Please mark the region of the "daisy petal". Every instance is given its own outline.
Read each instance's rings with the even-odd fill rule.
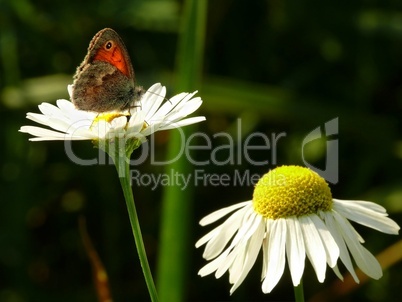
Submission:
[[[243,215],[243,211],[238,211],[232,215],[220,226],[216,229],[220,234],[209,240],[208,239],[208,243],[203,254],[203,257],[208,260],[214,258],[221,253],[224,248],[240,227],[241,223],[239,216]],[[196,245],[203,242],[200,240]]]
[[[303,216],[299,218],[301,227],[305,244],[306,252],[309,259],[312,264],[318,278],[319,282],[323,282],[325,278],[326,264],[326,255],[323,243],[318,232],[315,227],[313,222],[309,216]]]
[[[38,127],[32,126],[22,126],[19,131],[24,133],[28,133],[35,136],[41,137],[40,141],[41,140],[45,140],[60,139],[64,140],[65,138],[65,134],[63,133],[58,132]]]
[[[361,201],[357,203],[354,201],[340,200],[334,199],[334,209],[345,217],[362,225],[375,229],[384,233],[391,234],[397,234],[400,228],[394,221],[387,217],[386,212],[384,208],[378,205],[371,202]]]
[[[324,246],[327,255],[326,260],[330,267],[334,267],[335,266],[339,256],[339,249],[336,243],[328,229],[322,220],[316,215],[310,215],[311,220],[313,221],[316,228],[320,236],[323,243],[325,243]]]
[[[160,85],[155,85],[150,88],[145,94],[143,98],[144,100],[141,101],[146,120],[151,120],[152,116],[153,117],[163,101],[165,97],[166,93],[166,89],[163,85],[163,87],[159,84]]]
[[[334,239],[339,249],[340,253],[340,259],[352,276],[356,283],[359,283],[359,280],[353,267],[353,265],[346,245],[341,233],[341,231],[333,216],[334,214],[330,212],[331,213],[323,213],[324,218],[326,225]]]
[[[267,253],[271,258],[267,265],[267,273],[262,285],[262,291],[269,294],[279,281],[284,272],[285,260],[285,248],[287,228],[286,227],[286,219],[281,218],[273,221],[271,225],[271,229],[269,233]]]
[[[306,256],[303,236],[299,220],[294,217],[286,218],[287,227],[288,229],[286,239],[286,251],[288,262],[289,268],[294,286],[299,286],[300,282],[304,270],[305,264],[305,256]]]
[[[238,203],[234,205],[227,207],[223,208],[212,213],[206,216],[202,219],[199,221],[200,225],[204,226],[212,223],[226,215],[231,212],[246,205],[251,203],[251,201],[246,201],[244,202]]]
[[[198,116],[200,117],[195,117],[184,119],[180,121],[173,123],[168,123],[162,126],[161,129],[164,130],[168,130],[177,128],[182,127],[193,124],[203,121],[204,121],[207,119],[203,116]]]
[[[255,262],[261,248],[262,242],[265,232],[265,226],[262,220],[262,217],[257,217],[257,221],[255,222],[258,226],[254,234],[251,239],[247,248],[249,252],[246,258],[244,265],[238,278],[231,288],[230,293],[231,294],[239,287],[244,280]]]
[[[228,256],[226,262],[217,270],[216,275],[217,279],[221,276],[230,268],[232,273],[231,274],[232,277],[236,277],[234,278],[231,283],[235,283],[240,277],[243,272],[245,257],[249,258],[249,249],[248,251],[249,244],[249,240],[254,236],[255,232],[261,225],[261,217],[257,217],[254,213],[247,213],[250,214],[247,218],[247,220],[244,225],[242,225],[232,242],[229,249],[233,249]]]
[[[345,218],[338,214],[339,213],[334,212],[334,217],[340,227],[340,230],[349,250],[353,257],[358,267],[367,275],[374,279],[379,279],[382,275],[382,271],[381,267],[376,258],[361,245],[358,241],[356,237],[354,228],[350,224]]]

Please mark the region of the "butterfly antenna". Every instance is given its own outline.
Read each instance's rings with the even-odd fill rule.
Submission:
[[[148,91],[149,93],[159,96],[163,97],[164,100],[167,101],[172,104],[172,102],[170,101],[171,100],[157,93],[150,91]]]

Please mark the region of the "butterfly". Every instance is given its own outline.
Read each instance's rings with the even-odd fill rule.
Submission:
[[[144,92],[141,86],[136,85],[134,70],[126,47],[122,39],[113,29],[105,28],[98,32],[92,39],[89,45],[87,53],[82,63],[79,65],[73,78],[74,79],[71,99],[76,108],[81,110],[98,112],[115,111],[125,110],[134,106]]]

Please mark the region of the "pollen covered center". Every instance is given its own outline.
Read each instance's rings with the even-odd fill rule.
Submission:
[[[114,119],[121,116],[126,116],[130,115],[128,113],[116,112],[106,112],[98,114],[96,118],[94,119],[92,124],[94,125],[95,124],[102,120],[104,120],[109,123]]]
[[[266,218],[274,219],[295,216],[301,216],[315,213],[319,210],[326,211],[330,210],[332,206],[332,197],[330,189],[326,181],[315,172],[307,168],[298,166],[281,166],[270,171],[261,178],[254,189],[253,198],[253,206],[255,211]]]

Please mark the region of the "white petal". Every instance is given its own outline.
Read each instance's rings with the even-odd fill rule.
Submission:
[[[268,247],[267,251],[268,257],[269,262],[267,266],[267,273],[262,285],[262,289],[264,293],[270,293],[279,281],[283,274],[285,265],[285,248],[287,228],[286,225],[286,220],[282,218],[273,221],[269,235],[268,242]]]
[[[263,264],[261,276],[261,281],[262,281],[266,278],[267,274],[268,267],[270,259],[271,259],[268,251],[269,239],[269,235],[271,231],[272,227],[271,228],[273,221],[272,219],[265,219],[265,234],[262,245],[263,251]]]
[[[309,217],[311,218],[322,240],[326,253],[326,260],[329,265],[331,268],[335,266],[339,256],[339,249],[336,243],[328,229],[322,220],[316,215],[310,215]]]
[[[119,132],[126,127],[127,123],[127,117],[125,116],[121,116],[114,118],[110,123],[110,124],[115,130]]]
[[[195,108],[193,107],[199,108],[200,104],[202,104],[202,99],[199,97],[198,96],[193,98],[193,96],[199,91],[194,91],[196,92],[190,93],[176,106],[176,107],[174,111],[185,111],[191,108]]]
[[[232,294],[244,280],[254,264],[262,245],[262,241],[264,237],[265,231],[265,224],[261,216],[257,216],[257,221],[255,222],[258,226],[255,232],[251,238],[247,248],[248,251],[246,259],[240,275],[237,280],[232,287],[229,294]]]
[[[161,118],[159,117],[164,117],[181,101],[187,93],[182,93],[180,94],[175,96],[165,102],[159,109],[155,114],[156,117]]]
[[[154,85],[146,92],[144,96],[144,100],[141,100],[143,110],[145,113],[145,119],[149,121],[158,109],[165,98],[166,93],[166,89],[163,85],[163,87]]]
[[[70,97],[70,99],[73,93],[73,91],[74,85],[71,84],[67,86],[68,93]]]
[[[43,102],[39,105],[38,106],[39,110],[45,115],[50,116],[65,116],[61,113],[63,112],[56,106],[52,104]]]
[[[77,110],[72,102],[69,101],[64,99],[60,99],[56,101],[57,107],[59,107],[60,108],[62,112],[69,112]]]
[[[190,108],[197,107],[200,102],[202,103],[201,97],[197,97],[193,99],[191,98],[197,93],[195,92],[192,93],[189,93],[181,94],[182,98],[180,99],[177,98],[178,102],[173,103],[173,107],[168,112],[166,111],[163,113],[167,116],[172,116],[178,112],[184,112]]]
[[[286,251],[288,262],[289,269],[291,274],[293,285],[296,286],[300,284],[300,281],[304,271],[305,263],[305,258],[306,254],[305,249],[303,236],[300,224],[298,219],[294,217],[286,218],[287,227],[286,246]]]
[[[382,270],[380,265],[375,257],[366,249],[359,242],[354,229],[346,219],[334,211],[334,217],[338,225],[340,230],[349,250],[353,257],[358,267],[367,275],[374,279],[379,279],[382,275]]]
[[[165,130],[174,129],[197,123],[202,122],[200,121],[204,121],[207,119],[203,116],[198,116],[200,117],[194,117],[185,119],[175,122],[171,123],[165,122],[159,131],[160,130]]]
[[[50,127],[58,131],[68,133],[68,132],[72,132],[76,129],[75,127],[79,125],[81,128],[82,126],[81,122],[80,124],[77,124],[71,122],[71,121],[64,119],[53,118],[49,118],[47,124]],[[89,128],[88,123],[90,123],[93,121],[87,121],[85,124],[85,129],[87,129]]]
[[[91,133],[91,134],[93,136],[95,135],[90,132],[93,132],[91,131],[94,127],[93,126],[93,120],[85,119],[81,120],[79,120],[71,123],[65,132],[73,134],[73,133]]]
[[[241,274],[243,269],[244,263],[244,259],[238,259],[244,257],[238,255],[242,254],[245,256],[248,252],[248,243],[250,239],[255,233],[259,228],[261,224],[261,216],[254,213],[248,213],[247,221],[240,227],[239,231],[236,235],[231,244],[230,247],[233,247],[233,249],[227,258],[228,261],[218,269],[216,273],[216,277],[218,278],[224,274],[230,266],[229,264],[234,262],[234,268],[232,268],[233,276],[235,276],[235,281]]]
[[[244,266],[248,251],[247,246],[247,242],[240,242],[233,250],[228,256],[225,265],[219,268],[215,274],[216,278],[221,277],[226,270],[229,269],[229,283],[234,285],[238,281],[242,273],[242,269]],[[233,286],[231,290],[232,293]],[[230,265],[227,264],[230,262]]]
[[[243,208],[233,214],[221,225],[212,231],[218,232],[216,235],[209,239],[208,243],[205,248],[203,255],[204,258],[208,260],[214,258],[221,253],[229,241],[234,235],[240,227],[242,222],[241,218],[244,214]],[[196,248],[203,244],[204,238],[207,234],[196,243]]]
[[[203,267],[199,270],[198,275],[201,275],[199,276],[203,277],[210,274],[214,272],[220,267],[223,262],[227,260],[227,256],[229,253],[229,249],[227,249],[218,257],[208,263]]]
[[[99,120],[91,129],[91,132],[95,135],[101,139],[105,139],[110,130],[110,125],[107,121],[103,120]]]
[[[189,100],[193,97],[192,96],[196,94],[197,92],[190,93],[184,92],[183,92],[176,95],[169,99],[169,103],[172,105],[170,110],[167,112],[165,111],[166,115],[171,110],[180,104],[184,104]]]
[[[159,120],[164,121],[163,125],[170,125],[191,113],[195,111],[197,105],[201,99],[197,97],[194,104],[190,99],[196,92],[191,93],[181,93],[177,95],[172,98],[161,107],[158,111],[154,113],[149,122],[152,123]]]
[[[342,275],[339,270],[338,266],[336,265],[332,268],[334,272],[339,279],[343,281],[344,279]]]
[[[228,220],[227,220],[221,225],[212,230],[208,233],[202,237],[196,242],[195,247],[198,248],[208,242],[212,239],[219,235],[223,226],[230,218],[230,216]]]
[[[386,214],[386,209],[380,205],[376,203],[368,201],[356,200],[347,200],[333,199],[334,203],[341,204],[345,204],[349,207],[355,207],[366,208],[373,211],[380,213]]]
[[[72,103],[66,100],[57,100],[58,107],[48,103],[43,103],[37,107],[43,112],[43,114],[29,113],[27,114],[27,118],[32,120],[37,123],[45,125],[53,129],[54,130],[42,129],[40,130],[36,127],[24,129],[32,129],[29,133],[38,137],[29,140],[82,140],[95,138],[88,130],[93,121],[87,118],[90,116],[94,116],[94,114],[77,110],[74,107]],[[79,117],[83,118],[80,120],[75,120]],[[79,128],[85,128],[83,129],[77,129]]]
[[[153,133],[158,132],[156,131],[160,130],[160,127],[163,122],[164,121],[157,122],[153,121],[155,122],[150,123],[147,121],[145,121],[149,126],[141,130],[141,134],[145,135],[143,136],[148,136],[152,134]]]
[[[38,137],[36,138],[32,138],[29,140],[34,141],[57,140],[66,140],[66,135],[67,134],[58,132],[43,128],[32,126],[22,126],[19,131],[25,133],[27,133]],[[68,139],[77,140],[85,140],[90,139],[86,137],[74,136],[73,137],[69,137]]]
[[[31,120],[37,123],[48,126],[49,117],[42,114],[32,113],[28,112],[26,118]]]
[[[336,211],[330,211],[328,212],[323,212],[322,214],[324,218],[326,225],[335,241],[336,242],[340,252],[340,259],[352,276],[356,283],[359,283],[359,280],[355,272],[347,247],[343,238],[342,232],[338,224],[335,220],[334,216]]]
[[[255,219],[258,214],[256,214],[251,206],[247,206],[241,211],[244,213],[242,219],[243,217],[243,220],[238,232],[236,234],[231,243],[230,247],[235,247],[239,242],[247,240],[253,234],[255,230],[258,226],[254,223]]]
[[[128,129],[133,128],[139,128],[140,131],[143,126],[145,121],[145,117],[143,112],[141,111],[139,111],[132,115],[131,116],[128,123]]]
[[[318,281],[322,283],[325,279],[326,265],[326,255],[324,246],[320,236],[314,224],[311,219],[307,216],[303,216],[298,218],[299,219],[305,243],[306,253],[316,273]]]
[[[229,269],[229,283],[232,284],[236,283],[239,278],[240,278],[245,261],[248,252],[247,247],[247,242],[241,242],[234,247],[232,251],[228,254],[225,260],[222,264],[217,270],[215,274],[215,278],[219,278]]]
[[[158,129],[155,131],[153,131],[153,132],[165,130],[172,129],[180,128],[179,127],[176,121],[171,121],[164,119],[160,119],[156,120],[156,119],[150,122],[151,125],[157,124],[155,125],[158,125]]]
[[[203,101],[196,100],[192,100],[190,101],[180,108],[175,108],[173,111],[166,115],[165,119],[172,122],[183,118],[197,110],[201,105]]]
[[[229,213],[239,208],[246,206],[247,204],[251,204],[251,201],[247,201],[239,203],[228,207],[223,208],[212,213],[206,216],[202,219],[199,222],[201,226],[204,226],[214,222],[217,220],[218,220]]]
[[[256,216],[255,212],[246,209],[243,214],[244,218],[244,224],[241,224],[240,228],[236,235],[233,239],[229,247],[218,257],[212,261],[204,267],[202,273],[210,272],[216,270],[215,276],[218,278],[227,271],[227,270],[233,263],[233,262],[240,253],[244,252],[244,242],[252,235],[255,230],[257,226],[253,224],[254,219]],[[199,273],[201,273],[201,269]]]
[[[135,137],[141,139],[141,140],[145,141],[145,135],[142,134],[141,131],[143,124],[139,123],[134,124],[134,120],[133,123],[127,128],[126,137],[129,138]]]
[[[384,233],[391,234],[398,234],[400,227],[391,219],[387,217],[386,218],[387,214],[385,209],[379,205],[372,202],[362,201],[356,201],[340,200],[334,199],[334,209],[343,216],[350,220],[354,221],[360,224],[377,230]]]

